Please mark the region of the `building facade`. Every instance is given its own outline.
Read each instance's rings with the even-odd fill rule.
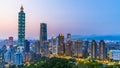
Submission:
[[[75,45],[75,49],[74,56],[77,57],[82,57],[83,55],[83,50],[82,52],[83,45],[83,41],[81,40],[76,40],[75,43],[74,47]]]
[[[54,36],[53,35],[51,40],[52,48],[52,54],[57,54],[57,38]]]
[[[65,50],[64,39],[64,35],[63,34],[59,34],[58,39],[58,55],[64,55],[65,54]]]
[[[104,40],[101,40],[99,43],[99,59],[102,60],[106,59],[107,57],[106,49]]]
[[[65,45],[65,55],[68,56],[72,56],[72,40],[71,42],[70,40],[66,42]]]
[[[29,53],[30,51],[30,42],[27,40],[25,40],[24,48],[24,52]]]
[[[67,35],[67,41],[71,40],[71,34],[69,32]]]
[[[47,24],[45,23],[41,23],[40,26],[40,52],[42,56],[45,56],[47,45],[46,47],[47,37]]]
[[[17,52],[15,55],[15,64],[17,65],[21,65],[22,63],[22,54]]]
[[[92,40],[91,45],[91,57],[92,59],[96,59],[97,57],[97,44],[95,40]]]
[[[34,51],[36,54],[40,54],[40,42],[41,41],[37,40],[35,42],[34,40],[33,46],[34,44],[34,49],[35,47]]]
[[[120,59],[120,50],[110,50],[109,53],[109,57],[111,61],[119,61]]]
[[[89,50],[88,52],[89,45],[89,41],[84,41],[83,48],[82,47],[83,53],[83,57],[86,58],[89,56]]]

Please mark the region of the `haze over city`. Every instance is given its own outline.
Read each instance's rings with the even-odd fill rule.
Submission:
[[[39,39],[40,23],[45,22],[43,23],[47,23],[48,27],[48,35],[52,35],[53,34],[57,35],[60,33],[67,34],[65,33],[70,33],[74,35],[90,35],[94,34],[99,35],[120,35],[120,30],[119,32],[120,26],[119,28],[120,22],[120,4],[119,6],[120,1],[118,0],[78,0],[38,0],[1,0],[0,3],[0,35],[1,39],[4,39],[10,36],[12,36],[16,39],[17,38],[18,28],[18,14],[20,6],[23,5],[25,9],[24,10],[26,13],[26,38],[37,39],[35,38]]]

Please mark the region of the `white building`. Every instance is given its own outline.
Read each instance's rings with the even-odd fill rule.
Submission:
[[[110,59],[113,60],[120,60],[120,50],[110,50],[109,55]]]

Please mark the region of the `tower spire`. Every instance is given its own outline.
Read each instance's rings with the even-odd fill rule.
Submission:
[[[20,9],[22,12],[24,9],[22,5]]]

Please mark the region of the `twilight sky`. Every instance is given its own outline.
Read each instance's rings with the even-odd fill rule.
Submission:
[[[30,38],[35,39],[39,39],[39,27],[41,22],[43,22],[47,23],[48,27],[48,35],[50,36],[53,34],[57,35],[60,33],[65,33],[63,34],[70,33],[74,35],[90,35],[94,34],[99,35],[120,35],[120,0],[0,0],[0,38],[3,39],[7,38],[10,36],[17,38],[18,20],[18,13],[20,10],[21,5],[23,5],[25,13],[26,13],[26,38],[28,39]]]

